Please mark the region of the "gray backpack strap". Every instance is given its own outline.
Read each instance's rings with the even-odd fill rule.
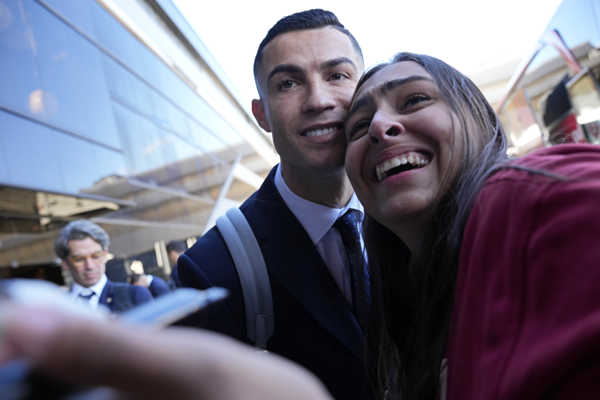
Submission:
[[[251,228],[242,212],[237,208],[231,208],[222,216],[217,219],[216,224],[227,246],[232,257],[240,279],[244,300],[247,325],[247,336],[258,348],[265,349],[268,341],[273,334],[274,326],[274,320],[270,281],[262,253]]]

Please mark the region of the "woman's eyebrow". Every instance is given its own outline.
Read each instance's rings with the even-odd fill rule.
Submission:
[[[416,81],[424,80],[430,82],[435,82],[430,78],[419,75],[414,75],[404,78],[396,79],[388,81],[381,85],[381,92],[384,93],[392,90],[409,83]]]
[[[371,90],[367,93],[354,102],[354,105],[350,109],[347,115],[346,120],[347,121],[351,114],[355,113],[361,108],[365,107],[373,103],[373,98],[371,93],[379,91],[384,94],[409,83],[422,80],[434,83],[434,82],[431,78],[419,75],[413,75],[408,77],[390,80],[383,83],[377,87]]]

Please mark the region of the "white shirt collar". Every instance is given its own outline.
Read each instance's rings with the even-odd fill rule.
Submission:
[[[107,278],[105,274],[103,274],[99,281],[95,284],[87,288],[81,285],[76,282],[74,282],[71,289],[71,292],[75,298],[82,292],[88,292],[88,290],[92,290],[99,297],[102,293],[103,289],[107,282]]]
[[[282,177],[280,164],[278,165],[275,176],[274,182],[277,189],[286,204],[302,225],[310,237],[314,244],[317,244],[332,227],[336,220],[341,216],[349,209],[354,209],[363,213],[363,207],[354,193],[344,208],[331,208],[305,199],[292,192]]]

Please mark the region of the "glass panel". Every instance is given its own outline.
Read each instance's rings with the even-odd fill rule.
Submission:
[[[186,139],[191,132],[191,140],[204,148],[218,149],[233,144],[239,144],[243,139],[219,116],[190,88],[186,85],[149,50],[126,31],[105,10],[94,6],[94,16],[98,40],[126,65],[133,70],[164,95],[173,101],[189,114],[184,117],[183,113],[158,94],[152,89],[113,60],[105,59],[104,64],[110,91],[120,102],[132,107],[141,115],[151,118],[159,127],[176,132]],[[197,119],[193,125],[186,124],[184,120]],[[206,137],[207,132],[214,132],[214,138]],[[204,129],[197,127],[201,125]],[[202,134],[198,135],[199,130]]]
[[[109,96],[100,62],[100,52],[85,39],[68,27],[44,8],[34,3],[26,3],[31,5],[31,15],[36,47],[36,61],[41,67],[40,73],[42,82],[38,98],[42,100],[40,113],[34,113],[37,117],[68,130],[114,147],[119,148],[120,144],[110,109]]]
[[[135,38],[115,19],[99,4],[93,1],[92,10],[92,16],[94,23],[94,28],[98,42],[110,52],[127,64],[127,55],[135,55]]]
[[[90,186],[103,177],[112,174],[125,172],[124,156],[119,153],[68,135],[16,116],[0,111],[0,125],[6,134],[0,135],[0,149],[3,157],[6,161],[6,174],[2,181],[3,183],[55,191],[75,193]]]
[[[229,145],[236,144],[240,143],[242,140],[240,136],[232,129],[230,125],[225,122],[222,118],[211,109],[209,107],[205,107],[202,114],[198,116],[200,120],[214,135],[218,137],[224,142]]]
[[[9,166],[7,157],[4,154],[5,150],[1,148],[0,149],[0,182],[9,182]],[[2,139],[0,137],[0,143],[2,143]]]
[[[62,154],[64,147],[64,135],[27,120],[0,111],[0,124],[4,133],[0,137],[0,146],[7,160],[7,179],[4,183],[15,185],[59,191],[63,191],[65,187],[62,177],[58,155]]]
[[[156,88],[163,93],[167,97],[177,104],[188,113],[193,115],[197,112],[197,108],[196,104],[200,101],[199,96],[188,86],[172,71],[162,64],[162,65],[159,69],[161,75],[161,79]]]
[[[199,154],[200,152],[195,148],[188,143],[184,141],[180,138],[174,135],[165,132],[164,137],[163,144],[164,142],[163,151],[164,157],[168,164],[188,158]]]
[[[41,85],[39,69],[34,61],[34,56],[36,49],[36,44],[33,34],[29,12],[24,7],[23,1],[5,0],[0,0],[0,75],[2,79],[2,88],[0,92],[0,104],[4,107],[26,114],[30,114],[30,97]],[[31,106],[35,107],[39,104],[35,102],[35,95],[33,95],[34,101]]]
[[[177,133],[180,137],[189,138],[189,134],[187,125],[185,121],[185,117],[182,112],[156,92],[152,92],[153,101],[156,106],[156,112],[154,116],[154,119],[157,125],[168,130]]]
[[[93,21],[89,1],[75,1],[53,0],[43,0],[50,8],[68,21],[91,38],[95,38],[95,33],[93,29]]]
[[[190,118],[187,118],[189,128],[190,126],[192,143],[207,152],[213,152],[217,151],[226,147],[224,143],[208,132],[204,126],[202,126],[195,121]]]
[[[161,138],[156,127],[153,123],[123,107],[116,103],[112,103],[120,135],[126,151],[129,168],[131,174],[144,172],[162,165],[164,161],[161,150]]]
[[[120,61],[146,81],[154,85],[158,85],[161,78],[160,74],[157,70],[158,59],[146,46],[141,43],[127,30],[104,9],[100,5],[96,4],[92,11],[97,38],[100,44],[105,47]]]
[[[181,104],[185,104],[182,100],[187,92],[193,92],[190,88],[180,80],[178,76],[163,63],[157,67],[157,72],[162,78],[156,82],[153,82],[157,90],[161,92],[170,98],[175,102]]]
[[[124,155],[109,149],[90,143],[66,136],[63,141],[65,146],[60,154],[59,160],[63,173],[66,191],[72,193],[77,193],[89,189],[96,183],[108,176],[117,174],[122,175],[126,173],[125,162]]]
[[[204,148],[208,148],[215,149],[224,147],[227,145],[240,143],[242,139],[201,97],[185,84],[170,70],[165,68],[165,72],[162,82],[164,82],[161,86],[164,94],[170,98],[187,112],[186,120],[195,120],[195,127],[191,128],[192,136],[192,140]],[[198,129],[197,124],[203,127],[199,129],[204,133],[200,136],[194,134]],[[214,138],[204,138],[208,132],[213,132]]]
[[[153,95],[152,91],[149,87],[111,58],[103,54],[103,64],[110,93],[117,102],[122,103],[135,110],[139,113],[150,118],[155,114],[155,107],[153,101]]]
[[[8,154],[6,154],[7,150],[3,144],[3,141],[11,139],[10,131],[5,130],[4,126],[2,126],[2,134],[0,134],[0,182],[8,182],[10,177],[9,170],[9,161]],[[1,110],[0,111],[0,122],[7,118],[17,118]]]

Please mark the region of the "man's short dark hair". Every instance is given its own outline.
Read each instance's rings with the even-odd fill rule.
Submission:
[[[182,241],[169,241],[171,242],[167,243],[166,248],[167,252],[175,251],[179,253],[184,253],[187,249],[187,248],[186,244]]]
[[[338,30],[348,36],[361,58],[363,58],[362,51],[357,41],[351,33],[340,22],[335,14],[329,11],[320,9],[312,9],[305,11],[295,13],[282,18],[270,29],[265,37],[260,44],[255,57],[253,69],[257,88],[260,94],[258,77],[263,51],[266,45],[276,37],[287,32],[314,29],[330,26]]]

